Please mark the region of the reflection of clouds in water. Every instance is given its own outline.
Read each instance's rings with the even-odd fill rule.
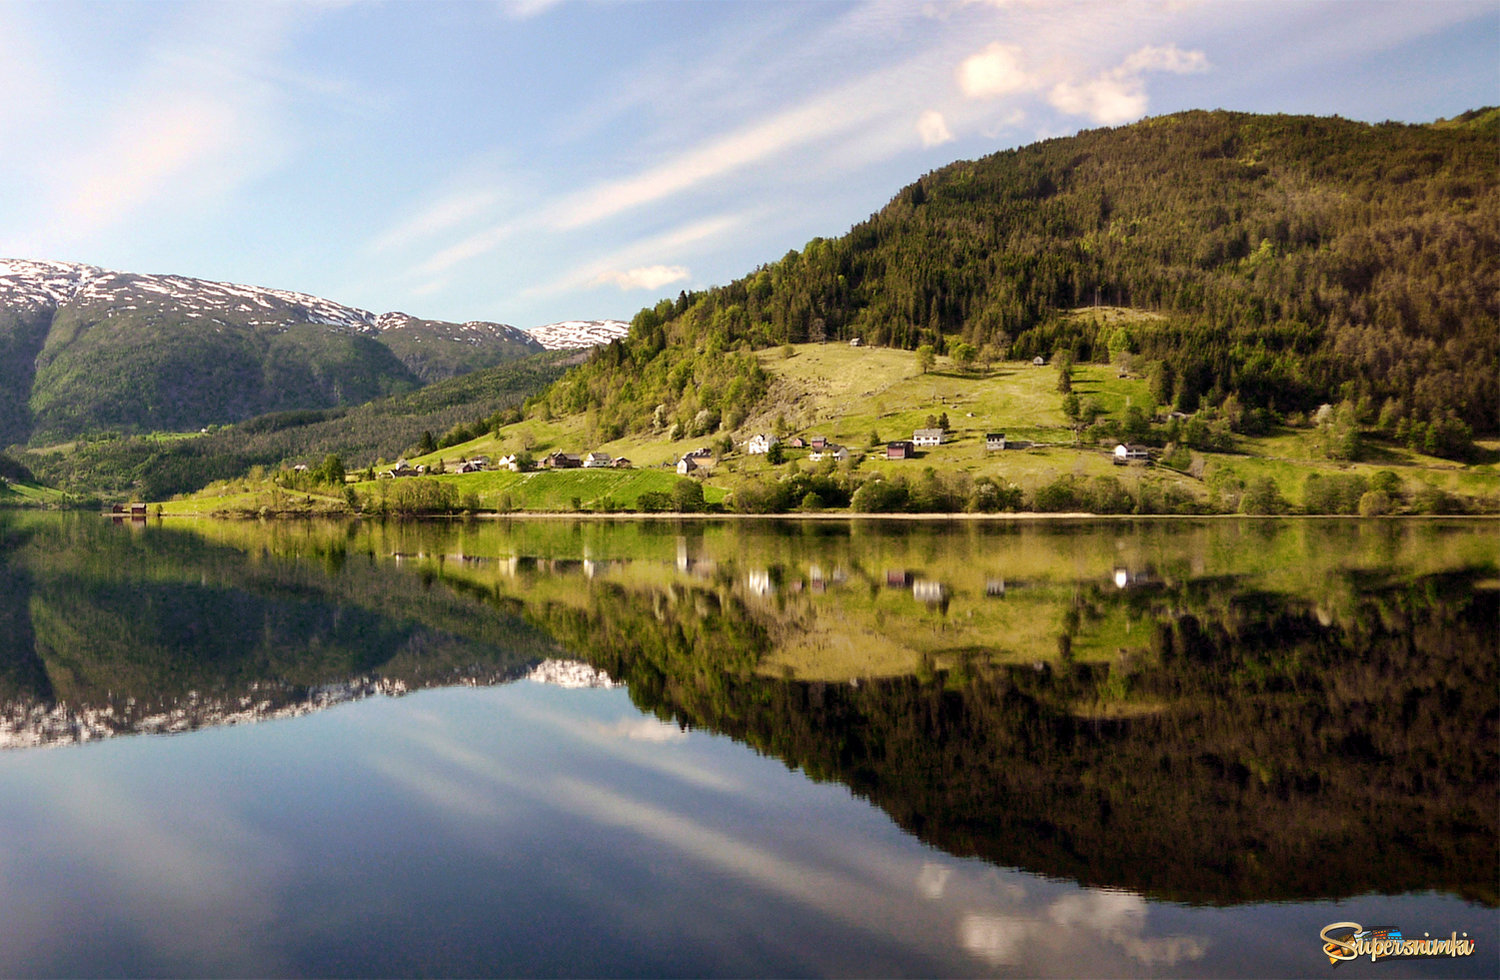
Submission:
[[[917,886],[919,893],[929,900],[940,900],[953,873],[952,868],[943,866],[932,862],[924,862],[917,878]]]
[[[412,751],[370,761],[371,766],[396,785],[463,821],[484,824],[523,798],[644,838],[694,864],[722,872],[814,912],[937,957],[955,952],[953,942],[982,969],[1005,967],[1027,973],[1063,975],[1167,966],[1202,958],[1207,944],[1193,937],[1147,937],[1147,902],[1137,895],[1116,891],[1079,889],[969,861],[918,856],[862,836],[776,835],[763,839],[643,798],[608,779],[609,785],[558,774],[550,779],[517,770],[449,725],[424,721],[401,731]],[[742,786],[692,761],[693,740],[676,726],[640,716],[599,721],[533,704],[507,704],[507,714],[553,731],[576,746],[559,756],[562,764],[579,752],[648,769],[712,791],[755,793],[764,787]],[[705,896],[680,896],[672,902],[716,900]],[[911,906],[912,889],[925,901]]]
[[[501,810],[492,794],[479,791],[474,787],[419,768],[391,757],[381,757],[368,760],[369,767],[412,795],[425,800],[434,807],[449,814],[468,819],[496,816]]]
[[[971,914],[963,917],[958,926],[959,944],[967,951],[993,965],[1007,964],[1016,962],[1027,938],[1034,930],[1036,923],[1030,920],[1009,916]]]
[[[64,948],[101,940],[95,929],[109,930],[111,945],[138,943],[182,974],[263,974],[282,971],[266,940],[274,928],[278,911],[276,886],[292,864],[282,849],[210,798],[195,797],[190,800],[136,799],[136,788],[110,784],[108,774],[94,774],[51,786],[55,799],[31,799],[29,803],[48,815],[28,842],[35,854],[66,847],[72,873],[66,881],[50,880],[51,892],[66,904],[66,911],[43,908],[29,924],[16,913],[35,904],[28,895],[8,894],[14,880],[8,872],[0,882],[0,906],[8,910],[0,920],[0,969],[13,974],[4,950]],[[160,796],[160,785],[148,791]]]
[[[1130,959],[1145,966],[1171,966],[1201,959],[1208,949],[1205,939],[1189,936],[1145,937],[1148,905],[1142,895],[1112,890],[1085,890],[1056,899],[1035,915],[997,912],[966,914],[958,924],[958,942],[966,951],[992,965],[1025,963],[1029,950],[1055,950],[1062,938],[1072,950],[1102,949],[1106,944],[1117,948]]]
[[[627,829],[781,894],[842,918],[859,915],[865,890],[859,883],[827,868],[814,868],[778,855],[770,849],[737,838],[679,813],[619,794],[602,786],[574,779],[562,778],[555,783],[558,801],[603,823]]]
[[[629,741],[637,741],[659,743],[686,740],[689,734],[677,725],[663,722],[655,718],[642,716],[636,719],[621,719],[610,726],[599,722],[595,727],[599,733],[608,737],[619,738]]]
[[[508,708],[516,718],[557,730],[621,761],[660,772],[693,786],[725,793],[744,794],[752,791],[740,782],[706,766],[698,765],[675,753],[658,752],[655,746],[667,742],[687,744],[688,734],[674,725],[643,716],[622,719],[612,726],[524,703],[512,703]],[[669,738],[622,737],[630,727],[647,722],[676,733]]]
[[[1147,907],[1144,897],[1132,893],[1115,890],[1088,890],[1054,901],[1047,909],[1048,917],[1058,925],[1066,927],[1091,926],[1107,932],[1138,933],[1144,923]]]

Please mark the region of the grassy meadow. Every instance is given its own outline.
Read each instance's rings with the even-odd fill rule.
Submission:
[[[808,449],[786,449],[780,466],[743,451],[744,442],[757,431],[821,436],[853,450],[856,459],[840,465],[861,474],[920,476],[928,467],[942,474],[993,478],[1031,492],[1062,477],[1113,477],[1134,497],[1142,488],[1207,505],[1219,484],[1271,479],[1289,510],[1301,510],[1308,475],[1396,473],[1408,495],[1427,485],[1478,502],[1483,511],[1500,508],[1500,442],[1480,443],[1482,463],[1460,464],[1371,439],[1360,463],[1337,462],[1322,456],[1311,429],[1280,428],[1262,436],[1235,436],[1234,452],[1193,452],[1192,475],[1166,467],[1114,466],[1109,446],[1083,442],[1064,414],[1056,366],[1010,361],[963,368],[942,356],[925,372],[912,351],[831,343],[765,349],[757,354],[771,379],[769,394],[737,430],[670,440],[665,433],[637,433],[605,442],[592,441],[587,417],[531,418],[407,461],[452,470],[466,457],[528,452],[538,460],[550,452],[602,452],[631,459],[635,469],[445,474],[434,478],[453,485],[469,505],[481,509],[544,511],[633,509],[644,492],[670,492],[680,479],[671,467],[685,451],[731,438],[735,446],[702,479],[706,503],[719,504],[749,480],[775,480],[797,469],[834,467],[831,461],[813,462]],[[1072,389],[1082,402],[1095,401],[1109,418],[1121,419],[1132,406],[1150,415],[1158,411],[1145,380],[1111,365],[1081,364],[1072,369]],[[231,480],[165,506],[166,513],[280,510],[264,486]],[[949,432],[945,445],[923,449],[915,460],[886,461],[883,447],[946,414]],[[369,481],[352,472],[353,489],[362,501],[390,494],[389,481]],[[1073,314],[1131,320],[1149,330],[1150,315],[1106,308]],[[984,436],[1004,432],[1012,449],[987,452]],[[315,494],[302,494],[301,507],[316,511],[322,507]]]

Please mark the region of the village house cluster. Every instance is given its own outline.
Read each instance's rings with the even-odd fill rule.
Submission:
[[[756,433],[742,445],[749,455],[766,455],[776,446],[807,451],[807,460],[814,462],[830,459],[839,462],[850,461],[856,454],[845,446],[832,442],[822,435],[795,435],[783,439],[771,433]],[[581,454],[555,451],[535,461],[534,468],[554,470],[600,468],[627,469],[635,467],[629,458],[596,451]],[[911,438],[888,442],[884,448],[884,459],[901,460],[917,458],[919,450],[945,445],[950,434],[942,427],[914,428]],[[438,472],[470,473],[493,469],[521,472],[526,468],[522,454],[508,454],[491,463],[487,455],[461,459],[452,469],[446,467]],[[710,447],[699,447],[683,453],[672,465],[681,476],[701,476],[711,474],[716,460]],[[1112,461],[1117,465],[1151,465],[1153,452],[1146,446],[1120,443],[1112,451]],[[431,472],[426,465],[413,465],[403,458],[390,468],[378,471],[377,478],[386,479],[420,476]],[[987,452],[1027,448],[1031,443],[1010,441],[1002,431],[984,434],[984,445]]]
[[[427,475],[431,470],[426,464],[411,465],[405,458],[400,458],[392,467],[376,472],[377,479],[391,479],[413,477]],[[445,465],[443,472],[466,473],[479,472],[491,468],[490,458],[486,456],[476,456],[459,460],[450,471]]]

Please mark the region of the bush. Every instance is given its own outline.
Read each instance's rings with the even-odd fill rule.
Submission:
[[[705,500],[702,486],[695,480],[686,478],[679,480],[673,488],[671,497],[674,508],[679,512],[690,513],[702,512],[705,508]]]
[[[640,494],[637,500],[637,508],[641,511],[647,513],[659,513],[671,510],[673,505],[671,496],[665,492],[659,491],[648,491]]]
[[[1073,477],[1063,476],[1033,492],[1032,509],[1042,512],[1063,512],[1083,510],[1084,506]]]
[[[1440,488],[1424,484],[1416,493],[1413,500],[1413,509],[1420,514],[1448,514],[1459,513],[1462,509],[1458,501],[1444,490]]]
[[[851,506],[854,511],[868,513],[887,513],[904,511],[908,502],[909,490],[903,481],[879,479],[865,481],[856,491],[851,500]]]
[[[1001,511],[1016,511],[1022,502],[1022,493],[1019,487],[1009,484],[1001,485],[991,477],[982,477],[976,480],[970,492],[966,506],[967,511],[991,513]]]
[[[1360,499],[1370,488],[1368,480],[1360,475],[1323,475],[1315,473],[1307,477],[1304,487],[1304,512],[1311,514],[1325,514],[1352,515],[1358,513]]]
[[[1240,512],[1249,515],[1269,515],[1283,513],[1287,507],[1275,480],[1269,476],[1262,476],[1251,480],[1240,500]]]
[[[449,483],[423,478],[408,478],[395,481],[385,501],[385,507],[389,513],[399,516],[414,516],[428,514],[443,514],[452,513],[459,509],[458,495],[455,487]]]

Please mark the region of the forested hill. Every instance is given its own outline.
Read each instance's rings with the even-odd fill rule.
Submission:
[[[637,315],[628,341],[599,350],[590,366],[559,382],[546,401],[547,410],[592,411],[602,434],[641,430],[670,418],[687,426],[704,410],[734,427],[766,383],[751,358],[721,356],[722,351],[822,339],[953,350],[962,342],[997,357],[1028,358],[1069,348],[1077,361],[1105,361],[1125,350],[1161,364],[1162,392],[1186,411],[1236,395],[1242,404],[1291,413],[1346,398],[1415,422],[1455,414],[1481,433],[1496,431],[1500,370],[1500,189],[1496,179],[1500,110],[1486,109],[1429,125],[1365,124],[1344,119],[1194,111],[1042,142],[928,173],[840,239],[820,239],[726,286],[664,302]],[[1165,317],[1117,330],[1059,312],[1098,303],[1138,307]]]

